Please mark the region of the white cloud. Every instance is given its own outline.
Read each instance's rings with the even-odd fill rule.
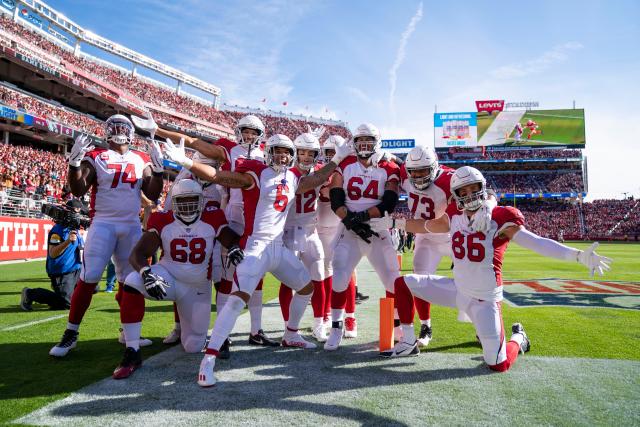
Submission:
[[[423,4],[421,1],[417,10],[404,31],[401,36],[400,43],[397,51],[395,60],[389,71],[389,81],[390,85],[389,100],[389,109],[392,116],[393,122],[395,122],[395,95],[397,83],[397,71],[404,61],[406,54],[406,46],[417,25],[423,17]]]
[[[544,71],[557,63],[567,60],[569,56],[569,52],[582,49],[583,45],[577,42],[567,42],[563,44],[555,46],[536,58],[528,60],[520,64],[512,64],[499,67],[493,70],[490,74],[497,79],[508,79],[519,78]]]

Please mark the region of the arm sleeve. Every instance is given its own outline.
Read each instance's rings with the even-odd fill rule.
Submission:
[[[527,248],[541,255],[567,261],[573,261],[577,262],[580,250],[566,246],[553,240],[541,237],[523,228],[516,232],[512,239],[512,241],[523,247]]]

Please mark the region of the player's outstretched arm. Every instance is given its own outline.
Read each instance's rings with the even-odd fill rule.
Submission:
[[[83,160],[87,153],[94,149],[94,145],[87,135],[81,134],[76,138],[71,150],[70,155],[68,160],[69,166],[68,176],[67,180],[72,193],[76,197],[81,197],[85,195],[95,180],[96,176],[94,167],[87,161]]]
[[[445,233],[449,232],[450,224],[448,216],[446,214],[434,220],[412,219],[395,219],[395,228],[416,234],[435,233]]]
[[[296,193],[300,194],[322,185],[327,181],[333,172],[344,159],[350,155],[351,150],[348,144],[344,142],[336,145],[335,154],[329,162],[320,169],[314,173],[301,178]],[[334,185],[332,182],[331,186],[333,189]],[[340,186],[342,186],[342,182],[340,182]]]
[[[612,259],[597,254],[595,250],[598,246],[598,242],[594,242],[589,248],[584,251],[564,245],[554,240],[548,239],[540,236],[527,230],[522,226],[511,226],[502,231],[501,233],[516,243],[541,255],[571,262],[578,262],[585,265],[589,270],[592,277],[596,273],[602,276],[604,272],[610,270],[610,265]]]
[[[146,231],[141,237],[130,254],[129,261],[132,267],[138,272],[148,266],[148,259],[161,247],[161,240],[158,234],[154,231]]]

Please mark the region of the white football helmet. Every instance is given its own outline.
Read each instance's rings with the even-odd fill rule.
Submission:
[[[126,116],[119,114],[115,114],[108,118],[105,123],[105,133],[107,142],[113,142],[119,145],[128,144],[132,144],[134,137],[134,127],[131,121]]]
[[[327,152],[329,150],[333,150],[335,155],[336,145],[340,145],[345,143],[345,139],[339,135],[330,135],[325,141],[321,148],[322,161],[325,163],[329,162],[334,155],[329,156]]]
[[[381,139],[379,130],[372,124],[367,123],[359,125],[352,137],[353,144],[356,154],[359,158],[367,159],[377,151],[381,149]],[[373,138],[373,141],[358,141],[356,140],[361,137],[369,137]]]
[[[288,167],[292,167],[296,158],[296,149],[294,144],[287,135],[279,134],[275,134],[268,139],[265,145],[265,163],[270,167],[279,172]],[[282,162],[281,155],[275,155],[275,147],[283,147],[289,149],[290,159],[286,162]]]
[[[265,134],[265,129],[264,125],[261,120],[257,116],[253,115],[248,115],[241,118],[238,122],[235,129],[236,142],[248,150],[252,148],[260,146]],[[253,129],[259,132],[258,137],[252,142],[245,142],[242,133],[242,129],[246,128]]]
[[[317,163],[320,156],[320,143],[317,137],[312,133],[303,133],[297,137],[294,141],[294,145],[296,149],[296,158],[295,162],[296,166],[302,170],[308,171],[312,169]],[[315,154],[312,163],[304,163],[300,162],[297,152],[301,149],[312,150],[316,153]]]
[[[419,146],[412,149],[407,155],[405,162],[405,166],[410,182],[416,189],[421,190],[426,189],[436,178],[440,168],[437,155],[433,149],[425,146]],[[418,178],[413,178],[411,172],[419,170],[427,170],[426,176]]]
[[[451,179],[450,186],[451,192],[459,209],[471,211],[475,211],[481,207],[487,198],[486,181],[484,177],[480,171],[470,166],[465,166],[456,170]],[[462,188],[471,184],[480,184],[480,189],[469,195],[461,196],[457,192]]]
[[[191,224],[199,219],[201,213],[204,205],[204,199],[202,187],[197,181],[190,179],[182,179],[174,184],[171,190],[171,198],[172,208],[175,217],[187,225]]]

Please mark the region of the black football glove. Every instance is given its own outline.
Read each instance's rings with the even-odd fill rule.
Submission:
[[[378,233],[372,230],[368,223],[356,223],[351,231],[352,231],[356,234],[363,240],[367,243],[371,243],[371,237],[374,236],[379,237]]]
[[[342,219],[342,222],[347,230],[351,230],[353,227],[357,222],[355,218],[355,216],[353,212],[347,210],[347,214],[345,218]]]
[[[242,249],[237,245],[232,245],[227,252],[227,268],[230,268],[233,264],[233,266],[237,266],[240,262],[241,263],[244,258],[244,253]]]
[[[369,221],[370,220],[370,216],[367,209],[363,211],[357,212],[353,214],[354,218],[354,221],[360,223],[365,223]]]
[[[165,279],[151,271],[150,267],[144,267],[140,273],[143,279],[146,292],[151,297],[157,300],[162,300],[167,295],[166,290],[170,286]]]

